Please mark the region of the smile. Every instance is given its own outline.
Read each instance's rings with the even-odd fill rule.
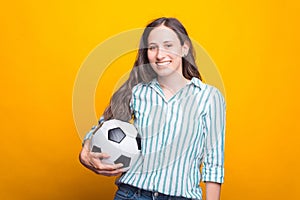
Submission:
[[[159,66],[165,66],[170,64],[172,62],[170,61],[165,61],[161,62],[157,62],[155,63]]]

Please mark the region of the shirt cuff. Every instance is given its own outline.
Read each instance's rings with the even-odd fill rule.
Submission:
[[[213,167],[207,168],[203,167],[202,172],[202,181],[205,182],[210,182],[223,183],[224,181],[224,167]]]
[[[90,131],[86,134],[83,140],[82,145],[83,146],[86,140],[91,139],[94,131],[97,126],[93,126]]]
[[[85,141],[92,138],[93,133],[97,126],[93,126],[91,129],[85,136],[82,143],[82,147],[84,145]],[[98,121],[98,126],[104,122],[105,120],[104,121],[104,116],[101,116],[99,120]]]

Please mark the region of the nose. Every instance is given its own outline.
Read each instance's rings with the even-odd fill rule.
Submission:
[[[165,52],[166,54],[165,50],[160,47],[159,47],[157,51],[157,52],[156,56],[158,60],[160,60],[164,58],[165,56]]]

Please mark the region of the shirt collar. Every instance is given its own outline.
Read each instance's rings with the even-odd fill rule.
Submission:
[[[206,86],[206,84],[202,82],[199,78],[193,77],[190,82],[189,84],[193,84],[201,89],[204,89]]]
[[[205,87],[205,83],[202,82],[199,78],[193,77],[189,83],[187,85],[193,84],[194,85],[197,87],[201,88],[199,89],[204,89]],[[159,85],[158,80],[157,82],[157,78],[154,78],[153,80],[147,83],[144,83],[144,84],[152,86]]]

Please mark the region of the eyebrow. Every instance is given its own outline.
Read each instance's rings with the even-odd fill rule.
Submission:
[[[162,42],[165,43],[173,42],[175,41],[169,40]],[[147,45],[156,44],[158,43],[152,42]]]

